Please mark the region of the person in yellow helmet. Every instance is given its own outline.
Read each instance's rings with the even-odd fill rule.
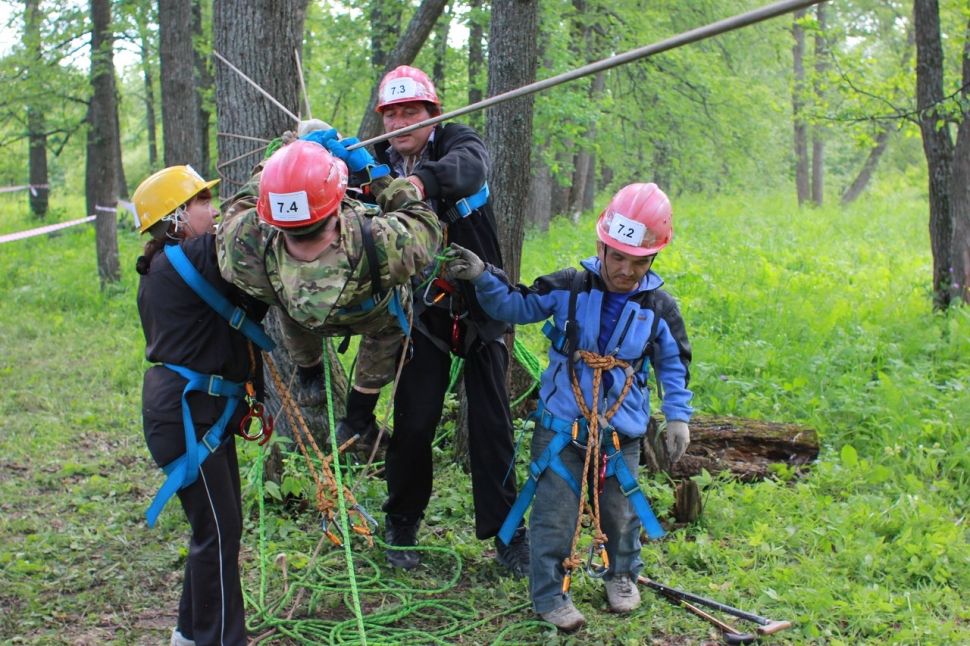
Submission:
[[[242,525],[241,489],[234,437],[249,409],[243,402],[247,382],[259,398],[262,390],[259,348],[272,344],[258,326],[268,308],[221,278],[216,257],[214,233],[218,211],[213,207],[211,189],[219,180],[207,181],[189,166],[171,166],[143,180],[133,196],[139,232],[151,235],[136,266],[141,276],[136,300],[146,341],[146,358],[153,364],[145,373],[143,388],[143,418],[146,443],[155,463],[166,471],[167,480],[146,515],[151,525],[169,498],[177,495],[192,529],[177,622],[171,638],[172,646],[245,645],[247,640],[238,562]]]

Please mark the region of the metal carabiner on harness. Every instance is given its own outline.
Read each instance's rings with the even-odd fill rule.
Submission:
[[[568,597],[569,590],[571,583],[571,576],[572,568],[565,570],[561,591],[562,598],[565,599]]]
[[[453,299],[454,286],[441,278],[434,278],[428,282],[422,297],[424,304],[430,307],[436,305],[446,296],[451,296]],[[442,291],[432,299],[429,300],[429,294],[433,285]]]
[[[602,543],[594,543],[590,545],[586,571],[591,578],[602,578],[609,570],[609,560],[605,545]],[[594,555],[598,550],[601,562],[598,566],[593,564]]]

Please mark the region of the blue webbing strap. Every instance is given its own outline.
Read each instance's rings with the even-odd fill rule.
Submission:
[[[410,336],[410,331],[405,311],[401,299],[399,287],[393,289],[392,295],[388,303],[388,310],[395,315],[400,326],[405,335]],[[374,296],[358,304],[338,310],[334,313],[342,315],[360,312],[366,312],[375,308],[378,304],[383,296],[381,294],[380,297]]]
[[[487,181],[475,194],[459,200],[443,214],[442,219],[448,223],[452,223],[464,218],[487,203],[489,196],[489,191]]]
[[[186,453],[162,469],[168,477],[146,512],[146,518],[150,527],[153,527],[162,509],[177,491],[194,483],[198,476],[199,467],[211,453],[215,452],[221,443],[226,426],[241,398],[245,393],[243,384],[227,381],[216,375],[207,375],[179,366],[165,363],[165,366],[188,380],[182,396],[182,412],[186,446]],[[228,401],[225,409],[221,416],[200,441],[196,440],[195,429],[186,396],[191,391],[205,392],[210,395],[227,397]]]
[[[567,482],[578,498],[581,496],[580,486],[566,468],[559,456],[560,452],[572,442],[572,422],[552,416],[540,401],[535,415],[543,427],[555,431],[556,435],[538,460],[530,464],[530,476],[511,509],[497,536],[507,545],[534,498],[538,479],[546,469],[550,468]],[[623,493],[633,504],[644,528],[650,538],[655,539],[663,537],[665,533],[621,454],[613,458],[617,451],[612,445],[604,443],[604,447],[608,458],[606,477],[612,476],[616,477]]]
[[[261,326],[248,319],[242,309],[234,306],[203,277],[187,258],[179,245],[165,245],[165,251],[166,255],[173,266],[190,287],[217,312],[227,320],[233,328],[238,330],[262,349],[268,352],[272,351],[276,346],[275,342],[265,333]]]

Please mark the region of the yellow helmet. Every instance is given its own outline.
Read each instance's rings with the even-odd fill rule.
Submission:
[[[198,193],[219,183],[218,179],[207,182],[189,165],[169,167],[155,173],[143,181],[135,191],[132,200],[135,211],[135,218],[139,233],[144,233],[155,224],[174,212]]]

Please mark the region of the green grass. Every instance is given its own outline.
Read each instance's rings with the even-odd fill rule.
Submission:
[[[692,383],[699,412],[805,424],[818,430],[823,446],[819,464],[801,479],[781,468],[774,480],[745,485],[715,474],[705,480],[705,512],[699,521],[642,551],[650,577],[776,619],[790,619],[796,626],[765,641],[782,644],[970,644],[970,614],[962,597],[970,585],[970,550],[966,522],[970,485],[970,319],[965,308],[940,316],[929,309],[930,262],[925,197],[902,190],[897,194],[871,197],[849,208],[797,209],[792,200],[773,196],[675,199],[675,238],[654,265],[680,303],[694,346]],[[123,226],[118,233],[124,281],[103,293],[98,288],[93,227],[83,226],[0,246],[0,578],[0,643],[162,643],[173,625],[188,532],[179,508],[170,504],[154,531],[146,528],[142,513],[162,480],[143,446],[139,409],[144,343],[135,306],[137,237]],[[590,624],[577,636],[562,636],[532,620],[526,583],[507,580],[491,560],[490,543],[474,539],[469,477],[453,464],[448,446],[440,448],[436,491],[421,538],[429,565],[406,577],[383,568],[382,550],[354,541],[357,578],[366,617],[389,617],[390,628],[367,627],[368,643],[416,642],[421,637],[394,632],[414,625],[449,643],[700,643],[718,638],[706,624],[644,591],[644,605],[630,619],[607,614],[600,584],[579,575],[572,589]],[[359,640],[342,551],[327,547],[313,560],[320,534],[317,517],[304,506],[267,503],[260,517],[255,447],[243,449],[248,517],[242,562],[253,627],[275,622],[257,611],[282,595],[283,582],[272,558],[286,552],[291,586],[303,580],[309,592],[294,622],[282,622],[273,644]],[[576,263],[595,249],[592,213],[577,228],[564,222],[526,240],[522,280]],[[0,200],[0,235],[32,227],[23,199]],[[671,488],[661,477],[642,478],[661,516],[672,504]],[[366,481],[357,497],[375,516],[384,497],[383,481]],[[48,221],[81,218],[78,200],[56,208]],[[520,329],[520,338],[543,356],[539,326]],[[286,469],[308,489],[310,481],[297,458]]]

